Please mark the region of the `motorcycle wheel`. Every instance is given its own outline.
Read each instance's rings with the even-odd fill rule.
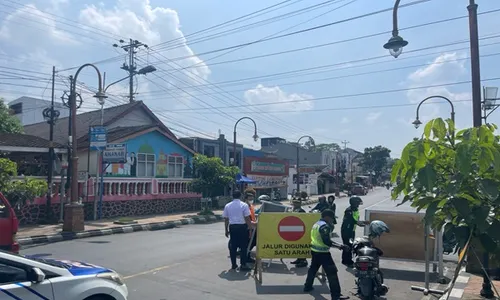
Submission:
[[[365,278],[363,279],[359,279],[358,281],[359,295],[362,300],[373,300],[375,296],[374,293],[373,279],[369,278]]]

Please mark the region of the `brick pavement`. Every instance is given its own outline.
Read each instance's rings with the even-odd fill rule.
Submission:
[[[480,291],[482,287],[483,279],[481,276],[471,275],[468,282],[466,287],[464,289],[463,294],[461,299],[472,300],[476,300],[485,299],[480,296]],[[498,292],[500,293],[500,281],[493,281],[495,287]]]

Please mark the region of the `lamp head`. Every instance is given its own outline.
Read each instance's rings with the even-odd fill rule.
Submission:
[[[259,137],[256,132],[255,132],[253,136],[254,141],[258,141]]]
[[[107,97],[103,91],[101,90],[100,90],[93,96],[98,99],[99,100],[97,100],[100,105],[104,105],[105,101],[105,100]]]
[[[408,42],[398,35],[396,36],[392,36],[389,40],[383,47],[386,49],[388,49],[391,55],[396,58],[402,53],[404,47],[408,45]]]
[[[412,122],[412,123],[417,130],[422,123],[418,118],[416,119],[414,119],[416,120]]]

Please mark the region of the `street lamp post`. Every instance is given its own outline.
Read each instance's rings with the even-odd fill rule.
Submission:
[[[447,98],[443,96],[434,95],[436,96],[431,96],[424,99],[418,104],[416,111],[416,120],[411,123],[414,124],[415,128],[418,128],[422,123],[419,119],[419,110],[422,104],[428,100],[435,98],[439,98],[445,100],[449,103],[451,107],[451,111],[450,116],[453,123],[455,123],[455,111],[454,106],[452,101]]]
[[[478,6],[475,2],[475,0],[469,0],[469,4],[467,7],[469,15],[469,25],[471,60],[471,71],[472,93],[473,123],[474,127],[480,127],[482,122],[481,103],[480,65],[479,46],[477,11]],[[393,11],[393,29],[392,36],[386,44],[384,44],[384,48],[389,50],[391,54],[396,58],[402,53],[402,49],[409,43],[399,36],[397,14],[400,0],[396,0]]]
[[[485,121],[485,123],[487,123],[487,119],[500,105],[495,102],[500,99],[497,95],[498,93],[498,87],[484,87],[483,90],[484,99],[482,108],[484,113],[483,118]]]
[[[70,84],[70,93],[69,98],[71,122],[71,133],[70,140],[72,149],[71,154],[71,170],[72,174],[71,179],[71,192],[70,203],[65,206],[65,211],[63,227],[63,231],[68,232],[78,232],[84,230],[84,216],[83,205],[78,202],[79,193],[78,186],[78,166],[77,145],[76,114],[77,108],[76,101],[77,97],[76,88],[77,79],[79,74],[84,68],[89,67],[94,68],[98,76],[98,91],[94,97],[101,99],[106,97],[103,91],[102,77],[98,68],[92,64],[83,64],[76,72]]]
[[[252,136],[255,142],[256,141],[257,141],[259,137],[257,133],[257,127],[256,123],[252,118],[248,117],[243,117],[239,119],[238,119],[235,124],[234,126],[233,135],[233,162],[232,164],[233,166],[237,166],[236,159],[236,153],[237,133],[237,126],[239,123],[241,121],[245,119],[251,120],[254,126],[254,135]]]
[[[300,163],[299,158],[300,158],[299,154],[300,142],[303,138],[309,138],[309,140],[312,144],[313,146],[315,145],[315,141],[314,140],[311,136],[307,135],[304,135],[298,139],[296,147],[296,171],[296,193],[300,193],[300,170],[299,172],[300,167]]]

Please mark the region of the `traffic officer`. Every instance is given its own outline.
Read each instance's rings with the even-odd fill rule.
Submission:
[[[335,216],[332,210],[326,209],[321,214],[321,219],[312,226],[311,233],[311,254],[312,258],[304,287],[304,292],[309,292],[313,290],[313,282],[320,267],[323,267],[328,281],[332,300],[349,299],[349,297],[341,295],[341,289],[338,274],[338,270],[334,262],[330,252],[330,247],[335,247],[342,250],[347,250],[348,246],[335,243],[329,238],[334,227],[333,222]]]
[[[302,204],[300,200],[293,200],[292,205],[293,203],[293,208],[292,212],[301,213],[306,213],[306,212],[301,206]],[[297,258],[295,261],[291,262],[291,264],[295,264],[297,268],[302,268],[307,267],[308,264],[307,259],[303,258]]]
[[[324,210],[329,208],[329,206],[328,204],[325,196],[321,196],[318,198],[318,202],[317,205],[310,211],[318,210],[320,212],[324,211]]]
[[[365,222],[359,220],[359,206],[363,203],[360,197],[354,196],[356,197],[351,197],[349,201],[350,205],[345,211],[341,227],[341,237],[344,245],[348,245],[350,247],[343,250],[342,255],[342,264],[343,264],[351,268],[353,267],[352,253],[350,249],[352,245],[351,240],[355,239],[355,234],[356,226],[365,226]]]

